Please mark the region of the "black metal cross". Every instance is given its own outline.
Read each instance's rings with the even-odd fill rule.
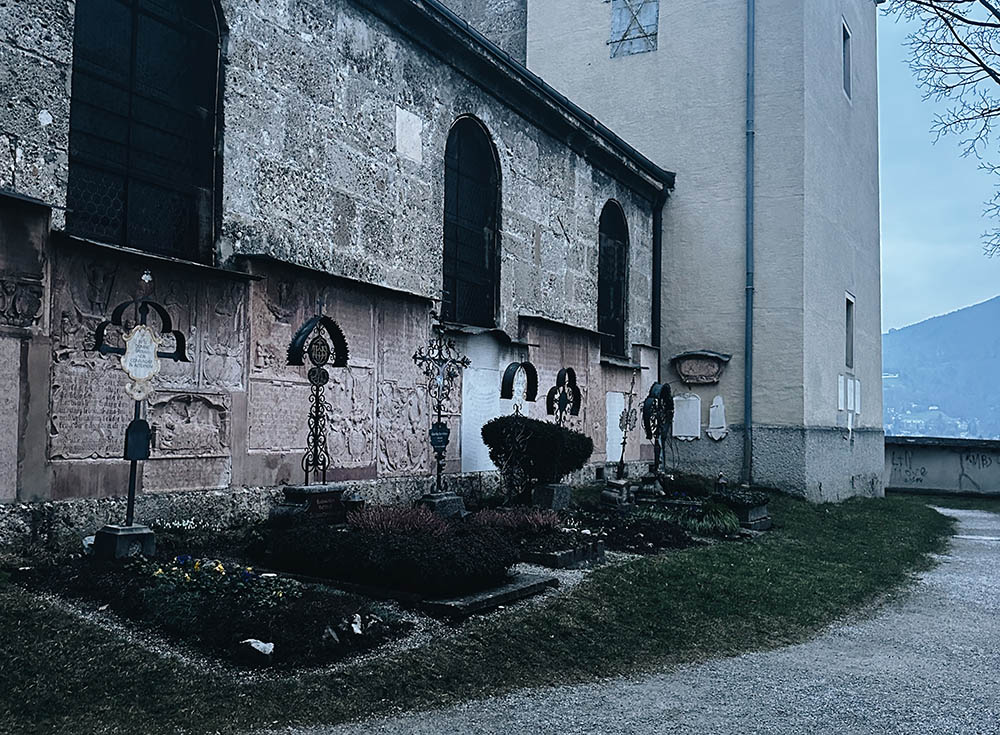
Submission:
[[[449,399],[452,391],[463,370],[471,365],[471,360],[459,352],[452,339],[447,338],[440,323],[435,328],[435,333],[424,347],[418,348],[412,358],[414,363],[428,379],[428,387],[431,392],[436,419],[430,430],[431,443],[436,459],[436,493],[442,493],[442,479],[445,451],[449,442],[449,429],[442,419],[443,406]],[[432,316],[437,317],[436,313],[432,312]]]

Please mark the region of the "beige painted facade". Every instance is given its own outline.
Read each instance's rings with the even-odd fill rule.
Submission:
[[[882,446],[876,36],[876,9],[869,0],[813,0],[803,3],[756,0],[755,277],[753,403],[755,482],[791,487],[814,499],[881,493]],[[598,0],[528,0],[527,67],[585,108],[656,162],[670,161],[678,182],[664,212],[662,371],[667,380],[678,379],[669,366],[670,356],[689,350],[711,350],[734,355],[718,385],[692,389],[701,396],[703,428],[708,426],[708,409],[715,395],[722,395],[734,432],[717,444],[705,437],[670,447],[673,464],[706,473],[740,474],[743,423],[745,263],[746,0],[660,4],[657,50],[611,59],[608,46],[612,4]],[[854,298],[854,366],[846,366],[846,298]],[[850,97],[845,91],[843,67],[844,26],[850,34]],[[848,410],[849,386],[860,380],[861,412]],[[838,382],[844,380],[844,404],[839,403]],[[688,390],[678,382],[673,392]]]

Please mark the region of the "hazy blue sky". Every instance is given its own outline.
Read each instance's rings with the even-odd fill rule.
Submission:
[[[883,332],[988,299],[1000,293],[1000,256],[989,258],[983,254],[981,234],[989,228],[989,222],[983,215],[984,203],[993,196],[993,177],[979,170],[975,158],[962,158],[958,138],[946,137],[935,143],[929,130],[939,104],[923,100],[907,64],[906,28],[885,17],[879,17],[879,51],[883,323]]]

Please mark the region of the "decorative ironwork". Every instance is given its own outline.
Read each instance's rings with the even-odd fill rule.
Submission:
[[[560,370],[557,376],[556,383],[548,392],[546,399],[546,405],[547,415],[554,416],[557,424],[561,426],[565,425],[570,416],[579,416],[582,399],[581,392],[578,386],[575,370],[571,366]]]
[[[307,421],[308,425],[307,448],[301,463],[306,485],[318,476],[325,484],[331,460],[327,446],[327,413],[333,410],[325,398],[325,387],[331,378],[326,367],[346,367],[348,363],[348,346],[342,330],[336,322],[322,314],[323,305],[321,300],[318,313],[303,324],[293,337],[288,348],[287,361],[289,365],[304,365],[307,357],[310,364],[307,375],[311,387],[310,406]]]
[[[622,479],[624,476],[624,458],[629,432],[635,428],[637,423],[637,412],[633,405],[633,401],[635,397],[635,383],[638,370],[633,369],[630,388],[627,394],[627,403],[620,416],[619,425],[623,435],[621,446],[621,454],[617,469],[617,479]]]
[[[414,363],[428,379],[428,385],[434,406],[436,419],[430,430],[430,441],[436,460],[436,493],[440,495],[443,491],[442,479],[445,453],[449,442],[450,429],[442,420],[443,408],[463,370],[471,365],[471,360],[459,352],[452,339],[447,338],[440,321],[435,327],[435,333],[429,340],[426,346],[418,348],[412,358]],[[432,312],[433,317],[438,318],[437,314]]]
[[[669,386],[659,383],[654,383],[651,387],[649,393],[642,406],[642,417],[646,438],[654,441],[654,464],[652,470],[654,474],[658,471],[663,444],[663,437],[669,433],[674,414],[673,400]]]
[[[514,413],[519,415],[523,405],[523,401],[534,402],[537,397],[538,381],[537,370],[531,362],[526,361],[522,362],[511,362],[507,367],[502,377],[500,396],[501,400],[512,400]]]
[[[159,372],[159,359],[168,359],[178,362],[188,362],[185,337],[182,332],[173,329],[172,320],[164,307],[156,302],[137,296],[134,300],[123,302],[115,307],[110,318],[99,323],[95,332],[94,351],[121,356],[122,367],[132,380],[125,390],[134,401],[133,418],[126,429],[124,458],[130,461],[129,483],[125,525],[132,526],[134,521],[134,507],[137,473],[137,462],[149,458],[153,431],[142,416],[144,403],[151,391],[150,381]],[[160,335],[172,337],[175,348],[171,351],[159,350],[163,338],[154,334],[147,324],[151,310],[160,321]],[[108,344],[108,329],[113,326],[124,332],[128,328],[129,334],[123,337],[126,347]],[[141,277],[140,292],[149,292],[153,280],[148,270]],[[131,328],[122,320],[131,306],[133,317]]]

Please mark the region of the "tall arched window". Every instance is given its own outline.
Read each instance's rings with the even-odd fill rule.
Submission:
[[[442,316],[445,320],[485,327],[495,327],[499,295],[499,269],[498,242],[501,180],[498,159],[490,137],[481,123],[473,118],[462,117],[453,125],[447,141],[445,159],[444,243]]]
[[[627,296],[627,275],[628,229],[623,210],[618,202],[610,199],[603,208],[599,224],[598,318],[598,329],[602,334],[602,353],[619,356],[626,356],[626,335],[625,331]]]
[[[215,233],[216,165],[221,22],[213,0],[90,0],[76,3],[71,105],[67,229],[73,235],[187,259],[211,261]]]

